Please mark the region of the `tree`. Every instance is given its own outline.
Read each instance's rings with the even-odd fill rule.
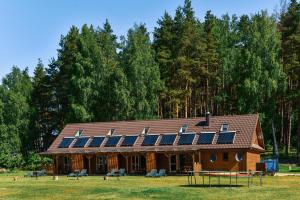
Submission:
[[[26,153],[29,147],[28,139],[28,135],[30,128],[30,106],[29,104],[30,100],[30,96],[32,89],[32,84],[30,78],[28,74],[28,68],[22,71],[18,68],[14,66],[11,72],[3,78],[2,82],[2,86],[0,88],[0,104],[1,108],[0,108],[2,116],[0,118],[0,141],[1,139],[0,148],[0,166],[12,168],[15,167],[19,167],[22,163],[22,154],[26,155]]]
[[[119,45],[117,42],[117,38],[114,34],[107,19],[102,29],[98,28],[96,32],[97,48],[96,53],[97,51],[95,66],[95,71],[93,74],[93,95],[94,93],[92,106],[95,111],[94,116],[95,116],[94,121],[101,121],[116,120],[125,119],[129,116],[130,104],[129,92],[127,88],[127,80],[122,68],[120,66],[119,57],[117,51]]]
[[[291,133],[292,113],[294,107],[298,112],[298,126],[297,130],[298,140],[298,151],[297,155],[299,163],[300,161],[300,86],[299,82],[300,72],[300,4],[295,0],[291,0],[289,5],[287,11],[282,14],[280,24],[282,35],[282,55],[284,70],[287,76],[287,80],[288,84],[287,89],[285,96],[284,103],[284,123],[285,125],[283,130],[285,138],[285,148],[286,154],[289,154]]]
[[[128,80],[130,94],[132,105],[132,111],[129,118],[136,119],[141,119],[154,118],[157,114],[157,104],[158,96],[161,85],[159,70],[158,66],[154,59],[154,53],[150,41],[149,34],[146,29],[144,25],[136,25],[128,31],[127,38],[124,42],[121,53],[122,65],[123,68]]]

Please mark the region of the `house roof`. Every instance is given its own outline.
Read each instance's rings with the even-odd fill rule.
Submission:
[[[167,119],[148,120],[128,121],[101,122],[83,123],[75,123],[66,125],[47,151],[41,154],[60,154],[83,153],[114,152],[136,152],[159,151],[193,151],[203,149],[251,149],[260,151],[264,151],[264,144],[259,119],[259,115],[255,114],[250,114],[247,115],[210,116],[209,126],[205,126],[205,117],[189,118]],[[178,133],[183,124],[188,126],[187,132],[194,132],[196,135],[191,145],[177,145],[180,135],[178,134],[173,145],[161,146],[158,143],[161,138],[161,135],[173,133]],[[71,148],[75,141],[71,144],[69,148],[59,148],[59,145],[64,137],[75,137],[75,135],[78,130],[83,130],[80,136],[89,136],[91,138],[83,148]],[[225,123],[229,124],[229,131],[235,131],[235,136],[232,144],[218,144],[217,142],[220,132],[221,125]],[[148,134],[160,134],[155,146],[141,146],[145,136],[141,134],[146,126],[150,128]],[[108,131],[115,128],[113,135],[119,135],[123,136],[116,147],[104,147],[108,137]],[[203,132],[217,132],[211,144],[197,144],[198,139]],[[134,145],[130,147],[124,147],[120,145],[125,135],[139,135]],[[94,136],[105,136],[106,138],[100,147],[87,147],[89,143]],[[258,136],[258,144],[253,144],[253,137]]]

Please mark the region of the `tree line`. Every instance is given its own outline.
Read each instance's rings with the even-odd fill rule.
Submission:
[[[300,75],[300,4],[295,0],[291,0],[279,14],[270,16],[265,10],[252,15],[233,16],[225,15],[218,17],[208,10],[203,21],[196,17],[190,0],[185,0],[184,5],[177,8],[174,17],[166,12],[158,21],[152,37],[144,24],[137,24],[130,28],[126,36],[117,37],[114,33],[107,19],[102,27],[84,25],[79,28],[73,25],[67,34],[61,37],[57,58],[52,58],[46,67],[40,59],[31,78],[27,69],[21,70],[14,65],[11,72],[4,77],[0,86],[0,166],[8,167],[19,166],[30,151],[38,152],[46,150],[52,142],[52,138],[68,123],[79,122],[126,120],[159,118],[198,117],[209,111],[214,115],[224,115],[256,113],[260,114],[267,149],[274,144],[273,136],[287,155],[298,146],[298,157],[300,157],[300,89],[299,79]]]

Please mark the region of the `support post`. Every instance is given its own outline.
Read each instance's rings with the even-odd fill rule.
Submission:
[[[126,164],[126,172],[128,175],[129,171],[129,166],[128,159],[128,155],[125,156]]]
[[[56,174],[58,177],[58,157],[59,156],[55,155],[56,163]]]
[[[89,170],[89,174],[91,174],[91,160],[90,162],[91,158],[91,155],[89,155],[87,156],[88,160]]]
[[[176,157],[176,172],[178,173],[180,170],[180,165],[179,167],[180,163],[179,155],[177,152]]]

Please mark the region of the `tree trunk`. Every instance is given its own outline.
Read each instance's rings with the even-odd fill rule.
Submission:
[[[284,131],[283,135],[284,133],[285,149],[285,155],[288,156],[290,151],[290,147],[291,131],[291,109],[292,111],[291,107],[290,102],[288,102],[285,104],[284,115]]]
[[[298,106],[297,104],[298,110],[298,114],[297,129],[297,161],[299,165],[300,163],[300,98],[298,101]]]
[[[277,159],[279,156],[279,155],[277,143],[276,136],[276,132],[274,124],[274,120],[272,120],[272,128],[273,142],[273,155],[275,155]]]

